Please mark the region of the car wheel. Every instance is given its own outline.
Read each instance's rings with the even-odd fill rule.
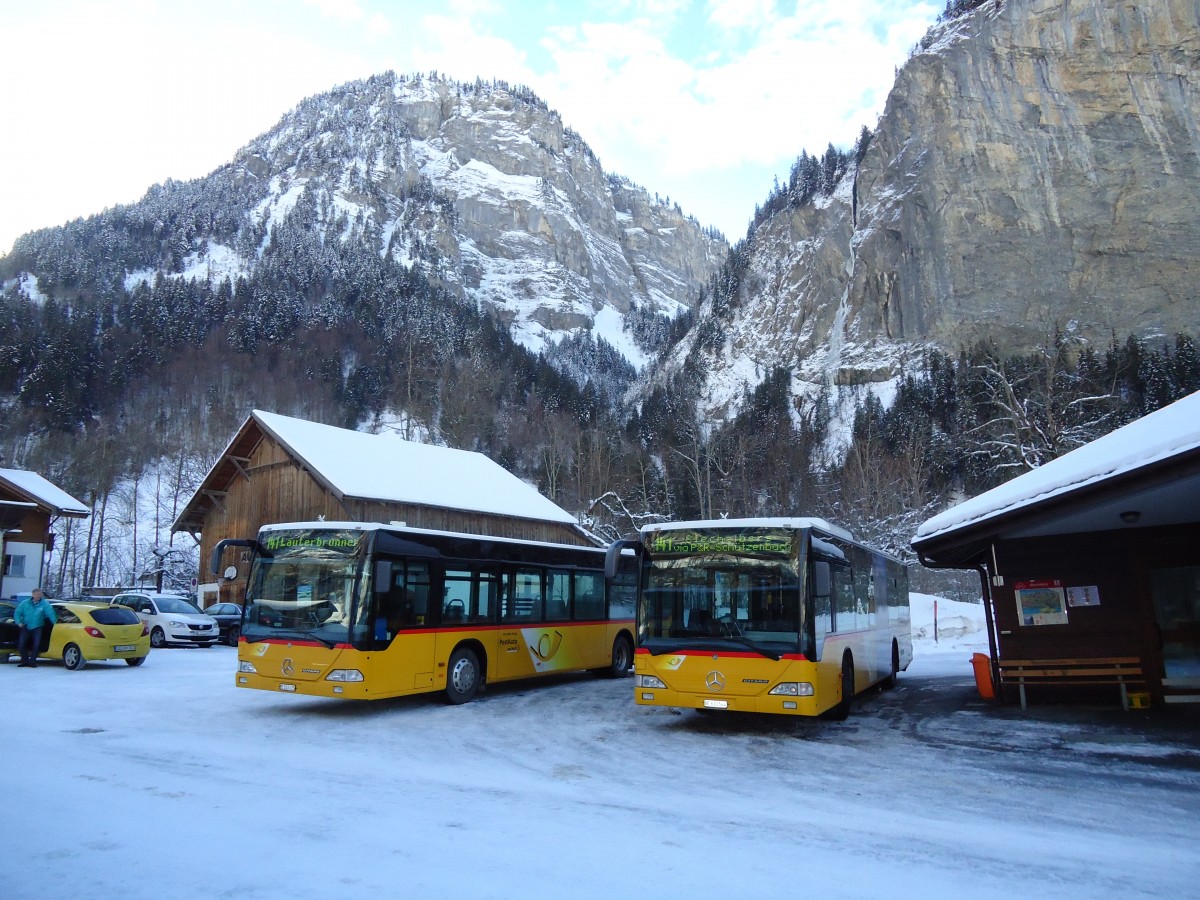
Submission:
[[[231,646],[236,646],[240,636],[240,627],[235,625],[230,627],[227,636],[227,643]]]
[[[127,665],[132,666],[140,666],[145,662],[146,658],[145,656],[142,657],[126,658],[125,661]]]
[[[454,651],[449,663],[445,693],[447,700],[453,704],[463,704],[473,698],[478,691],[480,683],[480,669],[477,655],[468,648],[459,648]]]
[[[74,642],[66,645],[63,651],[63,662],[66,668],[70,670],[78,670],[83,668],[86,664],[86,660],[80,648]]]
[[[162,628],[156,626],[151,633],[151,646],[154,648],[162,648],[166,646],[166,641],[165,634]]]

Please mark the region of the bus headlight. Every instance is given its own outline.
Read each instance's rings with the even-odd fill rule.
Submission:
[[[781,683],[777,685],[769,691],[769,695],[800,696],[814,696],[814,689],[812,684],[807,682],[791,683]]]
[[[635,687],[640,688],[655,688],[664,689],[667,687],[661,679],[651,675],[635,675]]]
[[[239,661],[237,670],[239,673],[258,674],[253,664],[248,661]]]
[[[363,675],[359,670],[351,669],[338,669],[332,671],[326,676],[326,680],[337,682],[362,682],[365,680]]]

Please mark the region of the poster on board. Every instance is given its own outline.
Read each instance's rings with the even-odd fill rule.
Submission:
[[[1067,624],[1067,608],[1065,591],[1062,582],[1056,579],[1014,582],[1014,590],[1020,624],[1024,626],[1036,626],[1062,624]]]
[[[1098,586],[1094,585],[1086,586],[1072,586],[1066,588],[1068,607],[1099,606],[1100,600]]]

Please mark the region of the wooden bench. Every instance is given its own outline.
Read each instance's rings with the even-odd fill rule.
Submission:
[[[1026,709],[1026,685],[1060,685],[1115,684],[1119,686],[1123,709],[1129,710],[1128,685],[1142,685],[1146,684],[1140,657],[1105,657],[1098,658],[1040,659],[1004,659],[997,662],[1001,683],[1018,684],[1022,711]]]

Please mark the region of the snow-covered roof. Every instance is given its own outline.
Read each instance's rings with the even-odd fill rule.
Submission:
[[[532,487],[481,453],[412,442],[390,433],[368,434],[257,410],[252,415],[262,428],[296,456],[337,494],[346,497],[416,504],[576,525],[575,518]]]
[[[1196,392],[995,488],[959,504],[922,523],[913,540],[917,543],[1103,482],[1200,447],[1200,392]]]
[[[6,485],[13,490],[38,504],[48,507],[53,514],[81,517],[91,514],[89,508],[35,472],[13,469],[0,469],[0,485]]]

